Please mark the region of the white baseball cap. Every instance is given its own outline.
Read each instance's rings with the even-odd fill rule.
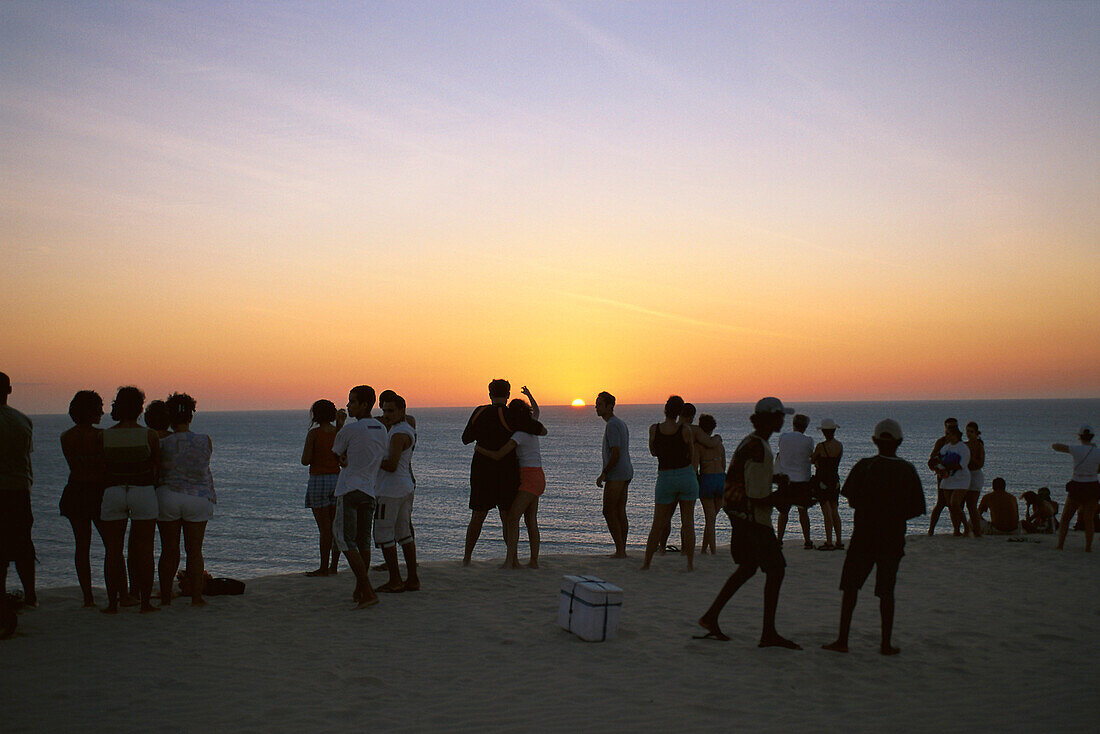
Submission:
[[[762,415],[765,414],[784,414],[789,415],[795,413],[794,409],[785,407],[779,399],[775,397],[765,397],[756,402],[754,413]]]
[[[827,418],[822,420],[819,426],[818,425],[819,430],[835,430],[839,428],[839,426],[832,418]]]
[[[891,438],[897,440],[903,439],[902,430],[899,423],[892,419],[884,419],[876,424],[874,430],[873,437],[878,439]]]

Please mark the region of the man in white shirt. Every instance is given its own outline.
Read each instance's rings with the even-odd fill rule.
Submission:
[[[775,505],[778,511],[777,530],[778,540],[782,543],[791,505],[796,505],[804,538],[804,549],[814,549],[810,536],[808,508],[813,503],[811,487],[812,457],[815,446],[813,439],[804,433],[810,421],[806,415],[798,414],[793,417],[793,430],[781,434],[778,441],[778,465],[775,472],[778,478],[781,500]]]
[[[374,542],[382,551],[389,577],[388,581],[375,590],[382,592],[416,591],[420,588],[417,572],[415,544],[412,533],[411,516],[415,483],[411,467],[411,457],[416,444],[416,431],[406,420],[406,400],[393,392],[382,404],[383,420],[389,428],[388,436],[389,444],[387,457],[381,462],[378,480],[378,501],[374,529]],[[401,581],[396,548],[397,544],[401,546],[406,564],[408,579]]]
[[[343,551],[356,577],[356,586],[352,597],[360,609],[377,604],[379,600],[371,586],[368,575],[372,524],[376,503],[379,466],[387,454],[388,442],[385,426],[369,416],[375,401],[375,391],[370,386],[360,385],[351,389],[347,407],[349,416],[357,420],[345,424],[336,435],[332,451],[340,458],[342,467],[335,491],[337,506],[333,527],[334,540],[338,548]]]

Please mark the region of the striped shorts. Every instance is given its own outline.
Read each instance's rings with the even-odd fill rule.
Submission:
[[[337,505],[334,494],[339,474],[323,474],[321,475],[310,475],[305,497],[304,508],[323,508]]]

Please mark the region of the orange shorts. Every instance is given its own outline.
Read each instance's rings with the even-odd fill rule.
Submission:
[[[521,467],[521,481],[518,490],[532,494],[537,497],[542,495],[545,489],[546,480],[542,467]]]

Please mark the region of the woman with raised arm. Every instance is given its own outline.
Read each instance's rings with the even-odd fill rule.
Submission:
[[[1074,513],[1081,510],[1081,523],[1085,533],[1085,552],[1091,552],[1095,517],[1100,499],[1100,481],[1097,474],[1100,469],[1100,452],[1093,442],[1094,434],[1091,425],[1085,424],[1078,431],[1079,445],[1071,446],[1058,443],[1051,445],[1054,451],[1069,454],[1073,461],[1073,471],[1071,480],[1066,485],[1067,497],[1059,527],[1057,549],[1062,550]]]
[[[202,597],[204,564],[202,548],[207,521],[213,518],[216,496],[209,464],[212,451],[212,441],[208,435],[193,433],[190,428],[196,408],[195,399],[184,393],[175,393],[165,401],[173,433],[161,441],[160,485],[157,489],[160,511],[158,524],[161,532],[162,552],[159,567],[162,606],[170,605],[172,584],[180,563],[179,545],[181,528],[187,556],[186,572],[190,582],[188,590],[192,598],[192,607],[206,604]]]
[[[650,425],[649,444],[650,453],[658,459],[658,476],[655,491],[655,505],[653,522],[647,543],[642,570],[647,570],[678,504],[681,512],[681,548],[686,557],[688,571],[693,570],[695,534],[693,524],[695,503],[699,495],[699,485],[693,468],[695,437],[691,426],[678,421],[685,402],[680,396],[672,395],[666,402],[664,409],[664,421]]]

